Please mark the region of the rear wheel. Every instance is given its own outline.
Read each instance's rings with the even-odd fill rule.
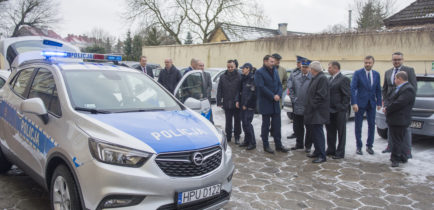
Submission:
[[[6,158],[1,150],[1,147],[0,150],[0,174],[1,174],[5,173],[11,169],[12,165]]]
[[[59,165],[55,170],[52,177],[51,181],[50,190],[50,195],[51,209],[56,210],[77,210],[81,209],[80,204],[77,188],[74,180],[72,176],[67,167],[63,165]]]
[[[378,135],[384,139],[387,139],[388,137],[388,130],[387,128],[383,129],[377,127],[377,131]]]

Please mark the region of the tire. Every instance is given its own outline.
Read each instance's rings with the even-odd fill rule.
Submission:
[[[54,171],[50,183],[50,203],[51,209],[56,210],[80,210],[81,208],[77,187],[75,182],[68,168],[64,165],[59,165]]]
[[[381,129],[377,127],[377,132],[380,137],[384,139],[387,139],[388,137],[388,130],[387,128],[383,129]]]
[[[4,155],[0,147],[0,174],[6,173],[7,172],[11,169],[12,165],[12,163],[10,163]]]

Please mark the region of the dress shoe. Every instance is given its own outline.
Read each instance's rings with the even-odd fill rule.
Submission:
[[[256,149],[256,145],[248,145],[246,149],[247,150],[251,150]]]
[[[326,151],[326,156],[333,156],[336,154],[334,152]]]
[[[385,147],[387,148],[383,150],[382,153],[390,153],[391,151],[389,147]]]
[[[305,153],[310,153],[311,151],[311,149],[306,148],[305,151]]]
[[[277,146],[276,151],[284,153],[288,153],[289,149],[282,146],[283,147],[278,147]]]
[[[248,143],[244,141],[243,143],[238,146],[240,147],[247,147],[249,144]]]
[[[306,156],[310,158],[319,158],[319,155],[315,154],[311,153],[313,154],[307,154]]]
[[[367,150],[366,151],[371,155],[375,154],[374,153],[373,149],[371,148],[373,147],[369,147],[365,149]]]
[[[363,155],[363,151],[362,153],[361,149],[357,149],[356,152],[356,154],[361,155]]]
[[[304,149],[302,148],[304,147],[299,147],[295,146],[290,148],[292,150]]]
[[[287,136],[287,139],[291,139],[296,138],[295,133],[294,133],[289,136]]]
[[[235,138],[235,144],[238,145],[240,144],[240,139],[239,138]]]
[[[319,163],[326,162],[326,159],[318,157],[318,158],[315,159],[311,162],[314,163]]]
[[[335,155],[331,157],[333,158],[331,159],[343,159],[345,157],[341,156],[337,156]]]
[[[273,150],[269,147],[264,147],[264,151],[271,154],[274,154],[274,150]]]
[[[391,167],[399,167],[399,162],[395,161],[393,161],[391,165]]]

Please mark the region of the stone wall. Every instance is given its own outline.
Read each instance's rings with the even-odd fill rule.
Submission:
[[[392,67],[391,58],[391,54],[396,51],[400,51],[404,53],[405,65],[411,66],[415,68],[417,73],[423,74],[426,68],[428,73],[434,74],[432,70],[432,62],[434,62],[434,28],[424,28],[426,29],[413,30],[389,31],[364,33],[328,34],[318,34],[298,36],[282,36],[252,41],[214,43],[210,44],[190,45],[179,45],[148,47],[144,47],[142,53],[147,56],[150,63],[158,63],[164,66],[164,58],[172,58],[176,67],[188,67],[191,58],[197,58],[203,60],[207,67],[225,67],[227,60],[237,58],[241,66],[245,62],[251,62],[254,66],[259,67],[262,65],[262,59],[265,54],[278,53],[283,57],[281,65],[287,68],[295,68],[295,55],[300,55],[311,59],[323,62],[323,67],[327,68],[328,61],[333,60],[340,61],[342,69],[351,70],[359,69],[363,67],[363,58],[367,55],[374,55],[376,62],[373,68],[383,74],[387,69]]]

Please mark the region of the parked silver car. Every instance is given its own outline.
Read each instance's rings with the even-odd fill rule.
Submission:
[[[6,82],[10,74],[10,71],[2,70],[0,70],[0,88],[2,88]]]
[[[210,69],[205,69],[205,71],[210,73],[211,74],[212,86],[211,97],[211,101],[216,101],[216,97],[217,93],[218,84],[220,77],[225,71],[227,69],[223,68],[208,68]]]
[[[434,136],[434,73],[429,75],[417,75],[417,85],[418,87],[416,95],[416,100],[412,110],[412,119],[410,127],[412,128],[412,134],[422,135],[427,136]],[[386,139],[388,135],[388,127],[386,123],[386,118],[383,112],[381,111],[377,111],[376,118],[377,132],[381,137]]]
[[[292,108],[292,104],[291,100],[289,96],[289,90],[287,90],[287,93],[285,98],[284,99],[284,111],[286,111],[289,118],[292,119],[292,112],[293,112]],[[352,79],[354,72],[355,71],[347,70],[341,70],[341,73],[345,76],[352,80]],[[348,108],[347,119],[353,118],[355,115],[354,111],[352,109],[350,104]],[[327,71],[323,71],[328,78],[330,77],[330,75]],[[290,74],[291,73],[289,73],[288,78]]]

